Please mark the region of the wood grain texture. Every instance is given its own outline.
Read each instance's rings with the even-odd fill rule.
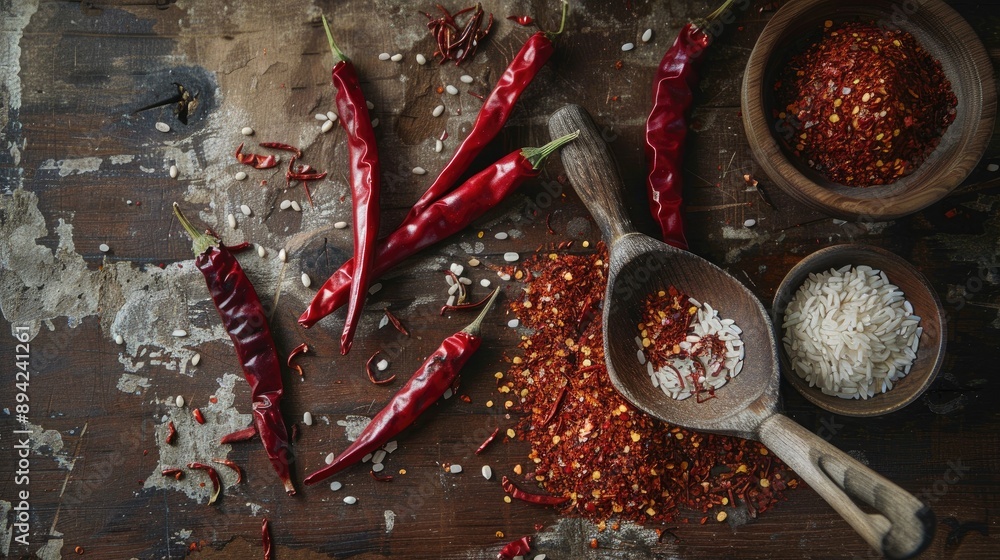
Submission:
[[[0,109],[11,119],[0,141],[0,188],[36,193],[42,228],[31,247],[78,255],[108,307],[72,323],[63,314],[42,323],[35,340],[31,395],[34,423],[61,436],[62,448],[33,451],[31,472],[32,542],[29,553],[12,548],[11,557],[27,557],[49,542],[68,558],[79,544],[90,558],[252,558],[259,553],[260,516],[271,519],[279,559],[494,558],[502,543],[535,533],[538,551],[560,559],[869,558],[869,546],[811,489],[801,488],[757,520],[732,513],[726,523],[700,523],[701,512],[684,512],[661,541],[639,529],[604,530],[525,503],[504,504],[499,485],[475,474],[483,463],[504,474],[531,461],[524,441],[501,442],[479,457],[472,452],[495,427],[513,425],[519,412],[484,405],[503,401],[492,374],[505,369],[520,336],[497,311],[484,331],[484,346],[465,371],[460,392],[472,400],[447,400],[401,439],[386,468],[398,476],[392,483],[376,483],[362,467],[344,474],[345,490],[311,489],[290,500],[275,483],[257,442],[234,446],[228,455],[247,470],[247,483],[228,487],[214,508],[171,489],[143,489],[157,465],[167,400],[179,394],[201,406],[221,391],[218,380],[240,370],[224,339],[189,345],[203,356],[199,368],[182,372],[145,355],[138,394],[117,388],[124,371],[143,349],[115,346],[115,293],[138,283],[136,293],[199,329],[210,329],[218,320],[190,263],[189,244],[170,215],[173,200],[201,208],[201,222],[221,225],[240,202],[252,205],[256,216],[222,232],[227,242],[247,240],[267,246],[270,264],[280,247],[296,247],[285,270],[241,256],[259,288],[286,280],[280,298],[260,289],[282,354],[306,340],[315,352],[300,358],[306,377],[286,370],[286,416],[291,424],[309,410],[317,420],[296,442],[296,473],[301,477],[348,443],[340,421],[351,415],[372,415],[393,389],[372,387],[361,368],[374,350],[396,349],[388,372],[405,375],[470,317],[437,315],[446,293],[440,270],[451,262],[467,263],[470,248],[482,262],[500,266],[507,250],[528,254],[566,240],[597,242],[599,233],[580,197],[568,186],[549,196],[563,170],[553,157],[542,177],[454,239],[429,249],[393,270],[365,309],[362,337],[346,359],[335,351],[342,313],[305,332],[295,322],[310,294],[295,283],[301,271],[323,279],[351,253],[350,230],[332,230],[328,223],[351,215],[343,169],[343,136],[319,134],[312,114],[331,109],[330,58],[315,6],[330,16],[339,45],[353,57],[381,124],[376,131],[385,164],[384,228],[396,225],[461,139],[480,102],[470,95],[438,95],[437,88],[468,72],[477,81],[467,89],[484,94],[530,32],[502,18],[528,12],[549,29],[558,25],[558,4],[501,1],[484,5],[498,20],[472,65],[418,67],[412,57],[434,51],[419,5],[394,1],[169,3],[149,1],[122,3],[41,2],[17,41],[19,63],[4,68],[20,80],[21,107]],[[740,80],[752,46],[774,12],[754,1],[706,54],[684,165],[688,236],[693,251],[744,281],[759,299],[770,302],[784,274],[804,256],[824,246],[849,241],[885,247],[921,268],[946,308],[948,349],[939,377],[920,400],[882,419],[852,418],[825,412],[783,384],[783,406],[791,418],[915,494],[938,514],[939,523],[926,558],[990,558],[998,555],[1000,499],[1000,378],[996,378],[999,290],[996,281],[999,183],[984,163],[1000,161],[1000,136],[994,134],[983,163],[944,200],[898,221],[839,224],[788,195],[753,160],[740,120]],[[544,144],[549,114],[568,103],[580,103],[601,123],[621,171],[626,209],[638,231],[653,233],[643,190],[642,130],[650,100],[652,71],[682,24],[715,8],[712,0],[600,2],[577,3],[553,58],[527,90],[509,124],[482,157],[482,164],[518,147]],[[239,182],[231,177],[240,168],[230,157],[246,124],[258,131],[250,141],[283,140],[307,144],[308,163],[330,170],[329,180],[312,186],[315,201],[334,216],[317,220],[297,186],[285,192],[280,171]],[[977,2],[952,2],[992,53],[1000,52],[1000,23]],[[6,412],[0,415],[0,500],[11,500],[17,468],[8,435],[20,425]],[[184,126],[169,107],[135,111],[176,91],[175,81],[199,91],[202,106]],[[38,285],[22,286],[27,269],[11,268],[4,252],[1,286],[24,287],[24,301],[5,309],[0,331],[29,310]],[[414,333],[408,339],[378,324],[383,306],[390,306]],[[16,352],[11,338],[3,335],[0,364],[10,370]],[[236,410],[248,413],[249,390],[240,382],[233,387]],[[156,299],[166,278],[184,288],[176,300]],[[303,202],[302,214],[277,209],[285,198]],[[97,171],[73,170],[91,156],[103,161]],[[445,475],[442,462],[462,462],[465,474]],[[0,410],[13,405],[8,383],[0,389]],[[378,52],[403,53],[400,64],[376,60]],[[433,120],[429,111],[443,99],[449,116]],[[444,153],[433,153],[433,140],[449,130]],[[495,271],[481,268],[466,274],[496,282]],[[170,136],[154,131],[158,119],[173,125]],[[385,510],[396,512],[394,530],[386,532]],[[648,45],[635,40],[646,27],[655,31]],[[181,177],[171,181],[166,169],[180,161]],[[346,491],[360,497],[358,506],[341,503]],[[539,219],[526,211],[547,197]],[[759,179],[759,190],[747,188],[744,173]],[[18,35],[4,18],[3,40]],[[422,179],[409,172],[418,163],[429,171]],[[639,45],[627,54],[619,49],[626,41]]]
[[[898,218],[929,206],[947,195],[966,179],[979,162],[992,136],[996,111],[996,87],[989,58],[981,42],[971,39],[974,35],[970,26],[956,11],[940,0],[929,0],[902,8],[898,2],[887,0],[848,2],[829,0],[797,0],[784,6],[766,26],[750,55],[742,86],[742,105],[744,126],[755,160],[779,186],[798,201],[831,215],[851,220],[881,220]],[[775,103],[772,87],[790,57],[804,48],[802,30],[821,30],[825,21],[845,22],[859,20],[882,22],[910,33],[940,62],[958,100],[956,119],[945,133],[938,148],[912,173],[889,185],[868,188],[850,187],[832,182],[791,154],[780,136],[795,133],[776,124],[771,112]]]

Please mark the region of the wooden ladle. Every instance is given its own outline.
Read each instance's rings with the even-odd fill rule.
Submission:
[[[609,246],[609,276],[603,311],[603,334],[607,369],[611,382],[626,399],[640,409],[673,425],[759,440],[782,459],[819,494],[875,549],[890,558],[911,558],[929,546],[935,524],[933,512],[912,495],[778,412],[779,360],[769,316],[757,298],[742,283],[708,261],[634,231],[622,202],[623,184],[612,155],[589,115],[580,106],[570,105],[555,112],[548,121],[551,134],[556,138],[580,129],[580,138],[562,149],[561,157],[571,183],[597,222]],[[678,402],[653,386],[645,366],[638,361],[635,339],[647,294],[672,286],[702,302],[708,302],[740,327],[746,351],[743,371],[716,392],[716,397],[700,403],[694,397]],[[866,513],[852,499],[868,504],[878,513]]]

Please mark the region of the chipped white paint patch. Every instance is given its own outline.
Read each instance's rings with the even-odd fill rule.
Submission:
[[[723,226],[722,230],[723,238],[733,240],[745,240],[747,242],[737,247],[733,247],[727,250],[725,262],[730,263],[734,263],[738,261],[742,253],[764,243],[770,239],[770,234],[754,228]]]
[[[51,457],[63,470],[72,470],[75,462],[64,450],[64,444],[60,433],[56,430],[46,430],[40,425],[29,423],[25,425],[25,429],[31,431],[30,439],[32,451],[38,455]]]
[[[121,155],[113,155],[109,157],[110,163],[114,165],[121,165],[129,163],[135,160],[135,155],[125,154]]]
[[[175,545],[176,544],[184,546],[188,544],[188,541],[193,533],[192,529],[181,529],[174,532]]]
[[[61,550],[64,545],[63,533],[53,529],[46,537],[47,539],[44,546],[40,547],[35,553],[38,560],[62,560]]]
[[[165,468],[182,466],[192,461],[203,461],[207,458],[226,457],[231,449],[231,445],[218,443],[221,437],[248,426],[251,421],[251,414],[240,414],[234,404],[234,385],[242,379],[234,374],[226,374],[218,381],[220,388],[215,394],[217,403],[209,403],[206,396],[184,395],[189,405],[183,408],[174,407],[172,396],[161,401],[166,414],[159,418],[162,422],[157,429],[156,442],[159,452],[158,464],[145,480],[143,489],[177,489],[196,501],[205,502],[210,498],[212,487],[210,483],[200,487],[200,482],[207,482],[207,476],[201,472],[192,472],[179,481],[171,477],[164,477],[159,473]],[[237,474],[230,469],[223,468],[217,470],[225,488],[235,486]],[[166,424],[172,420],[177,431],[177,439],[173,445],[166,444],[164,440],[168,430]],[[192,407],[199,407],[206,419],[206,424],[198,424],[191,412]]]
[[[0,555],[6,558],[9,554],[10,545],[13,537],[13,524],[7,522],[8,516],[12,509],[12,503],[5,500],[0,500]]]
[[[252,516],[257,517],[263,509],[263,505],[252,502],[246,502],[246,506],[250,508]]]
[[[390,533],[393,531],[396,517],[396,514],[391,510],[384,510],[384,516],[386,529],[386,533]]]
[[[103,159],[96,157],[88,157],[84,158],[79,158],[60,160],[49,159],[43,162],[39,169],[44,171],[53,170],[57,170],[60,177],[65,177],[71,175],[96,172],[100,169]]]
[[[21,53],[20,42],[24,30],[29,23],[32,16],[38,9],[39,0],[26,0],[4,3],[0,15],[0,108],[0,131],[7,129],[11,114],[19,111],[22,101],[22,90],[20,76],[20,59]],[[11,155],[14,167],[19,167],[22,147],[5,137],[6,149]]]
[[[123,373],[118,382],[116,387],[119,391],[130,394],[140,395],[151,386],[150,381],[148,378],[128,373]]]
[[[365,416],[355,415],[347,415],[344,420],[337,421],[337,425],[345,427],[346,438],[351,442],[355,441],[360,434],[370,422],[371,418]]]

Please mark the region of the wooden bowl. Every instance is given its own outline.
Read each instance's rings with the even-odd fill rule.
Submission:
[[[901,3],[895,0],[793,0],[780,8],[767,24],[751,53],[744,77],[741,100],[743,121],[754,158],[768,176],[793,198],[824,213],[850,220],[888,220],[915,212],[943,198],[966,178],[980,160],[991,138],[996,110],[996,94],[991,63],[986,51],[974,31],[960,15],[940,0],[922,0],[918,3]],[[913,172],[892,184],[868,187],[851,187],[832,182],[789,151],[780,137],[782,128],[772,116],[774,101],[773,85],[791,57],[801,52],[817,37],[827,19],[837,24],[849,21],[872,21],[908,32],[940,63],[958,100],[956,118],[946,131],[934,152]]]
[[[864,417],[881,415],[898,410],[917,399],[931,384],[939,372],[945,352],[946,329],[940,300],[927,280],[913,265],[895,254],[879,248],[852,244],[845,244],[824,248],[809,255],[792,268],[782,281],[775,295],[771,314],[784,378],[809,401],[826,410],[841,415]],[[782,341],[784,334],[782,326],[785,310],[799,288],[810,273],[818,273],[848,265],[867,265],[885,272],[890,282],[899,287],[913,307],[915,315],[921,317],[920,325],[923,329],[915,359],[909,374],[895,382],[893,388],[868,399],[847,399],[825,394],[818,388],[812,387],[793,371]]]

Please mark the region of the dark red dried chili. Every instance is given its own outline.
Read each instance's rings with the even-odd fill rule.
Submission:
[[[357,325],[369,287],[376,254],[376,245],[380,219],[380,176],[379,159],[374,132],[364,96],[354,67],[335,44],[327,20],[322,19],[332,53],[337,61],[332,71],[332,81],[336,90],[335,100],[340,122],[346,133],[349,161],[349,169],[354,219],[354,261],[356,265],[351,281],[347,315],[341,338],[341,353],[346,355],[350,350]]]
[[[288,151],[294,154],[296,158],[301,158],[302,154],[301,150],[296,147],[290,145],[285,143],[275,142],[261,142],[258,146],[268,148],[284,151]]]
[[[168,432],[165,438],[165,442],[169,445],[173,445],[176,440],[177,435],[177,431],[173,421],[168,421]]]
[[[184,475],[184,471],[178,468],[166,468],[161,471],[162,476],[168,476],[173,477],[178,481],[182,479]]]
[[[220,439],[220,444],[228,444],[247,441],[251,439],[257,435],[258,431],[256,425],[252,425],[248,427],[231,433],[224,436]]]
[[[439,348],[427,358],[406,384],[394,395],[390,401],[370,422],[352,444],[334,458],[330,464],[306,477],[305,484],[314,484],[360,461],[365,455],[378,449],[409,426],[444,395],[446,391],[457,386],[462,368],[479,347],[481,343],[480,331],[481,325],[491,306],[492,301],[471,324],[462,330],[444,340]],[[494,292],[493,298],[500,292]]]
[[[409,217],[392,233],[379,241],[376,261],[371,275],[378,277],[400,262],[424,248],[456,233],[494,207],[526,180],[537,176],[541,165],[546,158],[566,143],[575,139],[576,135],[572,134],[552,141],[541,148],[527,148],[513,152],[469,179],[461,186],[433,203],[420,214]],[[302,326],[308,328],[346,303],[355,265],[353,259],[345,262],[320,288],[298,320]]]
[[[645,151],[647,162],[647,193],[651,212],[660,228],[663,241],[683,249],[687,248],[681,210],[683,183],[682,175],[683,151],[687,130],[687,115],[693,103],[693,92],[698,82],[698,68],[705,52],[713,37],[706,32],[707,23],[722,15],[734,1],[728,0],[703,22],[686,24],[663,57],[654,76],[653,87],[653,107],[647,119],[645,137]]]
[[[277,166],[278,160],[275,156],[247,153],[248,154],[241,153],[245,143],[241,143],[236,150],[235,155],[236,159],[241,163],[251,166],[258,169],[268,169]]]
[[[525,15],[512,15],[505,18],[516,23],[522,26],[529,26],[533,24],[534,20],[531,16]]]
[[[392,482],[394,478],[392,475],[382,475],[377,473],[373,470],[369,471],[372,478],[377,481],[382,482]]]
[[[263,560],[273,560],[272,541],[272,536],[271,536],[269,520],[265,517],[262,521],[261,526],[261,536],[262,544]]]
[[[442,306],[440,313],[442,316],[449,311],[457,311],[475,309],[489,302],[494,294],[499,288],[495,288],[494,292],[477,302]]]
[[[529,493],[516,486],[505,474],[501,479],[501,483],[503,490],[511,496],[511,498],[539,505],[560,505],[567,502],[571,499],[566,496],[560,496],[536,494]]]
[[[296,357],[309,351],[309,347],[307,343],[302,343],[292,349],[287,358],[286,363],[289,368],[293,367],[292,362]]]
[[[368,377],[371,382],[376,385],[384,385],[390,383],[395,379],[396,375],[394,374],[388,378],[383,380],[377,380],[376,374],[372,369],[372,363],[374,360],[382,351],[378,350],[367,360],[365,368]]]
[[[222,486],[220,477],[214,467],[200,462],[191,462],[187,464],[188,468],[193,469],[204,470],[208,475],[213,485],[211,495],[208,504],[210,505],[214,503],[220,495]]]
[[[229,459],[223,458],[215,458],[211,460],[216,463],[224,465],[235,471],[237,475],[236,483],[239,484],[243,482],[243,471],[241,467],[233,461]]]
[[[202,272],[214,303],[234,346],[246,379],[250,386],[253,403],[252,412],[255,426],[273,467],[289,494],[294,494],[295,490],[290,478],[289,465],[290,448],[286,428],[279,405],[283,391],[280,363],[275,345],[266,319],[267,315],[253,286],[235,257],[215,238],[198,232],[181,212],[178,205],[173,203],[174,213],[193,241],[193,247],[196,254],[195,265]]]
[[[480,29],[484,14],[481,4],[460,10],[453,14],[438,3],[437,8],[443,15],[433,16],[425,12],[420,12],[429,19],[427,26],[437,45],[437,49],[434,54],[434,58],[441,57],[440,64],[453,59],[457,65],[474,56],[480,42],[490,32],[493,22],[493,16],[491,12],[485,29]],[[456,18],[467,13],[471,13],[467,21],[460,31]]]
[[[524,556],[529,553],[531,549],[530,545],[532,537],[530,536],[525,536],[517,540],[511,542],[504,546],[498,554],[498,560],[512,560],[516,557],[520,556]]]
[[[496,427],[492,433],[484,440],[480,446],[476,449],[475,454],[479,455],[480,454],[487,449],[490,444],[496,439],[500,432],[500,427]]]
[[[396,330],[405,336],[410,336],[409,332],[402,323],[399,318],[394,315],[387,307],[384,311],[386,317]]]

